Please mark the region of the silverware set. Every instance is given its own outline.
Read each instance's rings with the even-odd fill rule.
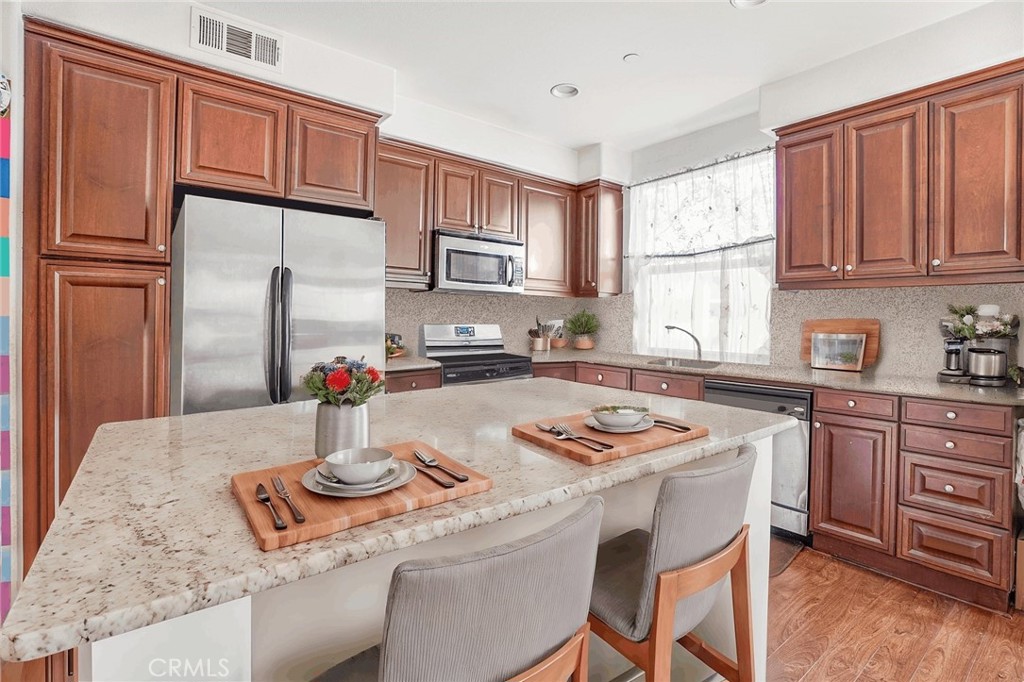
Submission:
[[[457,483],[443,478],[435,473],[432,469],[436,469],[444,473],[453,479],[458,482],[467,482],[470,478],[463,474],[454,471],[442,465],[434,458],[414,448],[413,452],[415,457],[424,465],[423,467],[412,464],[415,468],[439,485],[445,488],[453,488]]]
[[[256,488],[256,499],[267,506],[271,513],[274,521],[274,528],[277,530],[283,530],[287,528],[287,524],[278,512],[267,489],[263,483],[259,483]],[[272,476],[272,483],[278,497],[284,500],[289,507],[295,520],[299,524],[304,523],[306,519],[302,513],[291,499],[290,493],[287,489],[280,476]]]
[[[557,423],[550,425],[534,423],[538,429],[552,434],[558,440],[573,440],[597,452],[613,449],[615,445],[587,436],[581,436],[575,433],[569,425],[564,423]],[[652,418],[654,426],[659,426],[683,433],[691,431],[690,427],[663,419]]]

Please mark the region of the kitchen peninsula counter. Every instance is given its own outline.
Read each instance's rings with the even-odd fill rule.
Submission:
[[[762,365],[727,363],[707,363],[708,367],[673,367],[649,363],[661,357],[637,354],[604,352],[599,349],[584,351],[567,348],[543,352],[536,352],[531,355],[533,364],[580,362],[736,381],[747,380],[844,390],[894,394],[904,396],[980,403],[998,405],[1024,406],[1024,389],[1015,388],[1010,380],[1004,388],[992,388],[940,383],[933,377],[879,375],[871,368],[858,372],[849,372],[813,369],[807,364],[796,366]]]
[[[239,599],[398,550],[592,494],[758,441],[770,444],[770,436],[795,424],[793,418],[547,379],[535,379],[383,396],[371,400],[371,446],[420,439],[493,479],[492,490],[350,529],[324,538],[269,552],[261,552],[230,489],[231,474],[312,458],[315,406],[312,402],[103,425],[99,428],[0,633],[0,654],[7,660],[31,659],[114,636]],[[585,410],[597,403],[629,400],[647,400],[659,412],[710,426],[710,437],[596,466],[586,466],[510,436],[511,425]]]

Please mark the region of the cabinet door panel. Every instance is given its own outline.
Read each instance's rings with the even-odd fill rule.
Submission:
[[[932,101],[933,136],[933,224],[931,238],[932,274],[993,272],[1024,269],[1021,234],[1021,149],[1022,87],[1020,78],[958,89]]]
[[[814,531],[831,535],[890,554],[894,551],[893,512],[895,505],[895,462],[896,424],[867,419],[819,413],[815,420],[812,459],[812,527]]]
[[[43,235],[42,249],[52,255],[85,255],[136,260],[164,260],[168,259],[169,217],[175,78],[172,74],[79,48],[55,44],[46,49],[46,103],[51,150],[45,160],[49,186],[47,197],[48,228]]]
[[[512,175],[498,171],[486,169],[480,173],[480,215],[479,224],[484,232],[511,238],[519,238],[518,206],[518,180]]]
[[[167,268],[102,266],[98,267],[68,263],[49,263],[43,268],[46,306],[46,349],[48,364],[46,416],[53,441],[50,445],[58,467],[58,495],[63,497],[98,427],[105,423],[164,416],[167,412]]]
[[[447,160],[437,160],[436,165],[436,172],[435,227],[472,231],[477,223],[479,168]]]
[[[373,208],[371,204],[376,136],[376,127],[372,121],[346,116],[342,114],[293,105],[290,110],[289,135],[289,169],[286,196],[359,208]]]
[[[575,249],[576,259],[575,292],[577,296],[597,296],[597,240],[599,225],[599,204],[598,187],[593,187],[580,191],[577,196],[578,226]]]
[[[900,540],[898,557],[947,573],[1008,590],[1013,580],[1011,565],[1012,551],[1011,547],[1012,539],[1009,532],[995,529],[937,514],[915,510],[901,506],[899,510]]]
[[[386,277],[389,282],[412,283],[427,286],[430,278],[431,229],[430,222],[433,198],[433,181],[434,161],[430,156],[381,142],[378,149],[375,185],[375,215],[385,220],[386,238]]]
[[[539,364],[534,362],[533,369],[533,375],[535,378],[544,377],[554,378],[572,382],[576,382],[576,363]]]
[[[576,382],[622,389],[630,389],[630,373],[628,369],[582,363],[578,363],[576,367]]]
[[[778,282],[809,280],[833,280],[842,278],[843,236],[841,140],[842,127],[838,125],[810,131],[781,139],[777,146],[777,170],[778,186],[777,209],[777,278]]]
[[[277,196],[284,196],[284,169],[287,116],[287,105],[281,101],[263,97],[230,87],[198,81],[182,80],[179,99],[178,168],[177,178],[179,182],[224,188]]]
[[[900,503],[1010,529],[1013,505],[1012,501],[1013,485],[1011,470],[975,464],[957,462],[949,459],[903,452],[901,456],[902,480],[900,495]]]
[[[572,236],[574,191],[554,185],[531,181],[522,181],[520,190],[521,214],[523,225],[523,235],[526,246],[526,270],[525,287],[528,292],[562,295],[568,296],[572,294]]]
[[[927,239],[928,143],[927,104],[921,103],[861,117],[845,124],[845,232],[846,238],[844,274],[846,279],[891,276],[926,275]]]

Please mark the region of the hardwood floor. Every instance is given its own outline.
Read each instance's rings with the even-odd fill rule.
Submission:
[[[803,550],[783,573],[770,579],[767,678],[769,682],[815,682],[820,680],[856,682],[983,682],[1001,680],[1024,681],[1024,613],[995,614],[871,572],[811,550]]]

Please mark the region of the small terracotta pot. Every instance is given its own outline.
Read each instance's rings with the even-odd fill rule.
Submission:
[[[595,348],[595,343],[591,335],[581,335],[575,337],[573,344],[575,349],[582,350],[587,350]]]
[[[551,348],[556,349],[565,348],[569,343],[569,339],[562,337],[556,337],[550,339]]]

